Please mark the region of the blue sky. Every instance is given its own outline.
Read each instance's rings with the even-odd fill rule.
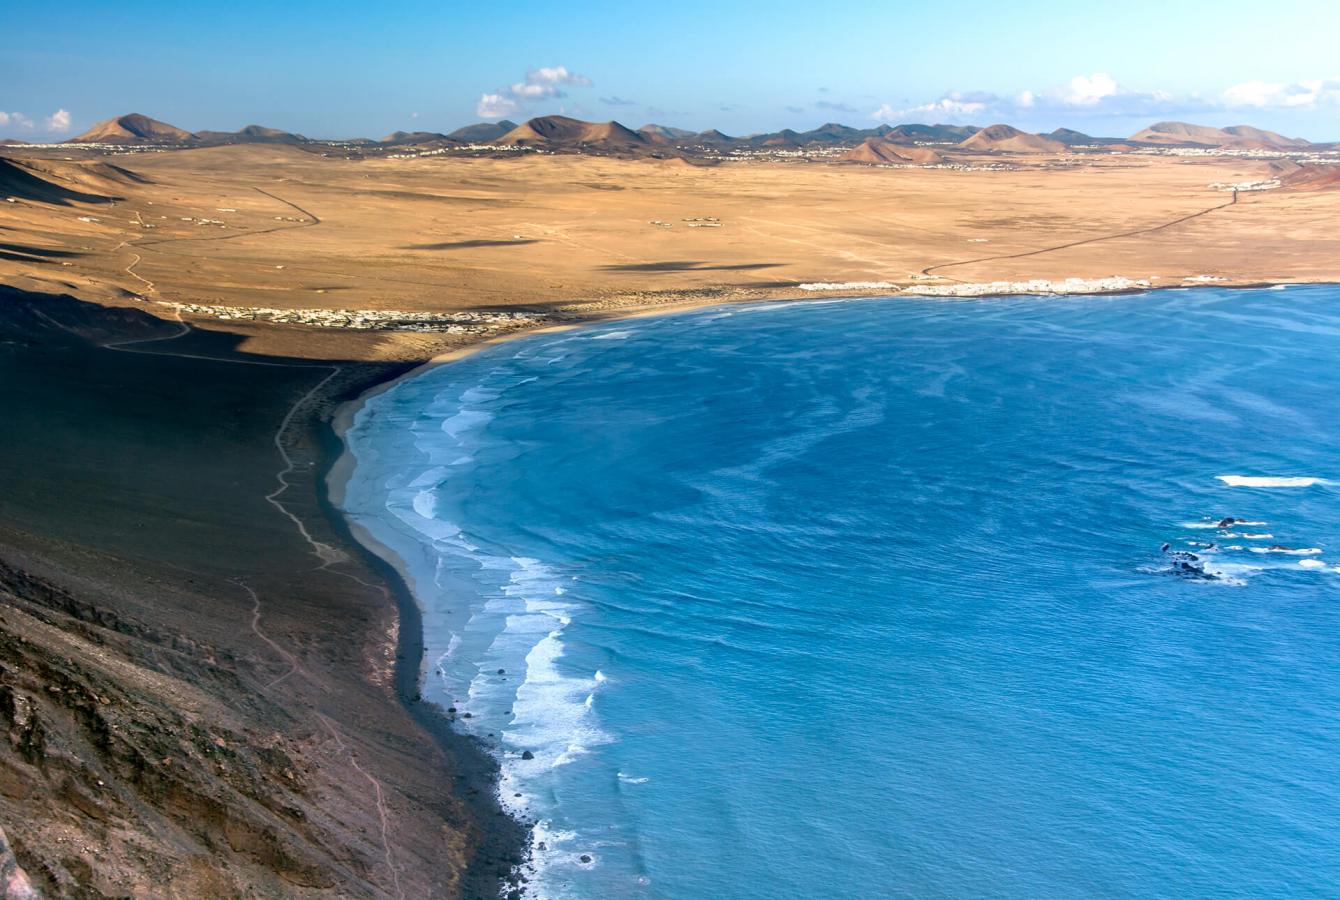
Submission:
[[[1340,0],[1055,2],[1051,0],[888,2],[624,2],[398,3],[289,2],[129,3],[15,4],[6,14],[0,61],[0,136],[58,139],[118,113],[141,112],[189,129],[234,129],[253,122],[321,137],[378,136],[397,129],[449,130],[491,114],[517,119],[558,111],[587,119],[719,128],[730,133],[810,127],[831,119],[866,128],[882,121],[1008,122],[1038,131],[1064,125],[1097,134],[1121,136],[1160,118],[1178,118],[1219,125],[1247,122],[1318,140],[1340,139]]]

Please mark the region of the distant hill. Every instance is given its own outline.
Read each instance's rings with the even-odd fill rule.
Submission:
[[[839,161],[872,164],[915,165],[936,165],[946,162],[945,157],[935,149],[893,142],[881,137],[871,137],[839,158]]]
[[[157,143],[183,144],[197,141],[197,137],[190,132],[137,113],[132,113],[97,123],[87,131],[69,141],[73,143],[124,143],[128,144]]]
[[[1039,153],[1061,153],[1066,151],[1066,145],[1059,141],[1039,135],[1026,133],[1006,124],[995,124],[982,129],[958,144],[960,149],[981,152]]]
[[[637,132],[653,143],[669,145],[677,143],[694,136],[694,132],[684,129],[653,124],[647,124],[638,129]]]
[[[222,144],[253,143],[273,143],[296,144],[308,143],[309,139],[301,135],[258,125],[249,125],[235,132],[204,131],[196,132],[195,136],[205,143]]]
[[[1131,136],[1130,140],[1147,143],[1219,146],[1230,139],[1223,130],[1212,127],[1172,121],[1157,123]]]
[[[798,134],[799,142],[807,144],[844,144],[858,142],[870,137],[878,136],[880,132],[876,129],[858,129],[835,122],[828,122],[818,127]],[[889,126],[880,126],[887,131]]]
[[[449,133],[446,137],[452,140],[468,143],[487,143],[495,141],[517,128],[517,123],[505,119],[495,123],[483,122],[459,128]]]
[[[800,134],[790,129],[784,129],[777,132],[759,133],[736,139],[742,143],[750,147],[790,149],[799,148],[804,142],[801,138]]]
[[[378,143],[385,144],[414,144],[432,141],[449,139],[447,135],[435,132],[421,131],[410,132],[402,131],[396,131],[382,138]]]
[[[148,183],[148,178],[116,165],[90,160],[77,161],[0,158],[0,195],[11,196],[57,205],[68,205],[75,202],[90,203],[104,203],[120,199],[119,190],[126,185]]]
[[[500,144],[520,146],[543,146],[558,149],[596,149],[625,150],[651,146],[645,136],[629,129],[618,122],[596,123],[587,122],[563,116],[546,116],[532,119],[516,127],[498,140]]]
[[[1311,146],[1310,142],[1302,139],[1291,138],[1272,132],[1245,125],[1218,128],[1181,122],[1169,121],[1157,123],[1131,136],[1130,141],[1149,144],[1210,147],[1224,149],[1301,149]]]
[[[1245,148],[1276,149],[1301,149],[1311,146],[1311,142],[1300,138],[1289,138],[1274,132],[1268,131],[1245,125],[1238,125],[1222,129],[1225,134],[1231,136],[1233,145]]]
[[[959,143],[977,133],[979,129],[973,126],[962,126],[939,124],[932,125],[918,124],[902,124],[888,130],[883,136],[887,140],[898,143]]]
[[[712,129],[692,135],[687,142],[692,144],[711,145],[722,145],[734,143],[736,139],[716,129]]]
[[[1071,129],[1062,127],[1042,136],[1069,146],[1091,144],[1095,142],[1094,138],[1084,133]]]

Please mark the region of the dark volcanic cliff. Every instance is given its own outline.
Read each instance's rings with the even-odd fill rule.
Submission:
[[[189,334],[135,309],[104,309],[69,298],[0,289],[0,401],[5,411],[5,440],[0,442],[0,823],[13,855],[0,860],[49,896],[360,896],[373,897],[494,896],[522,845],[520,828],[493,806],[490,759],[410,700],[419,662],[413,621],[401,632],[395,584],[351,546],[319,493],[330,439],[325,419],[334,403],[391,374],[387,367],[246,360],[228,334]],[[300,521],[328,556],[320,559],[288,515]],[[292,428],[278,428],[291,408]]]

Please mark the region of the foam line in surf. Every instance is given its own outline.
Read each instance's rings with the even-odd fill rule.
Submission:
[[[1303,476],[1252,476],[1230,474],[1215,476],[1219,480],[1231,487],[1276,488],[1299,488],[1331,484],[1329,480],[1323,478]]]

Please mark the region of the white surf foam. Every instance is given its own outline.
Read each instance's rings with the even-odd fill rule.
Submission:
[[[1278,488],[1297,488],[1328,484],[1326,479],[1314,477],[1284,476],[1255,476],[1233,475],[1217,475],[1217,479],[1232,487]]]
[[[1280,554],[1298,556],[1313,556],[1321,554],[1323,551],[1319,548],[1298,548],[1276,547],[1252,547],[1250,552],[1261,554]]]

